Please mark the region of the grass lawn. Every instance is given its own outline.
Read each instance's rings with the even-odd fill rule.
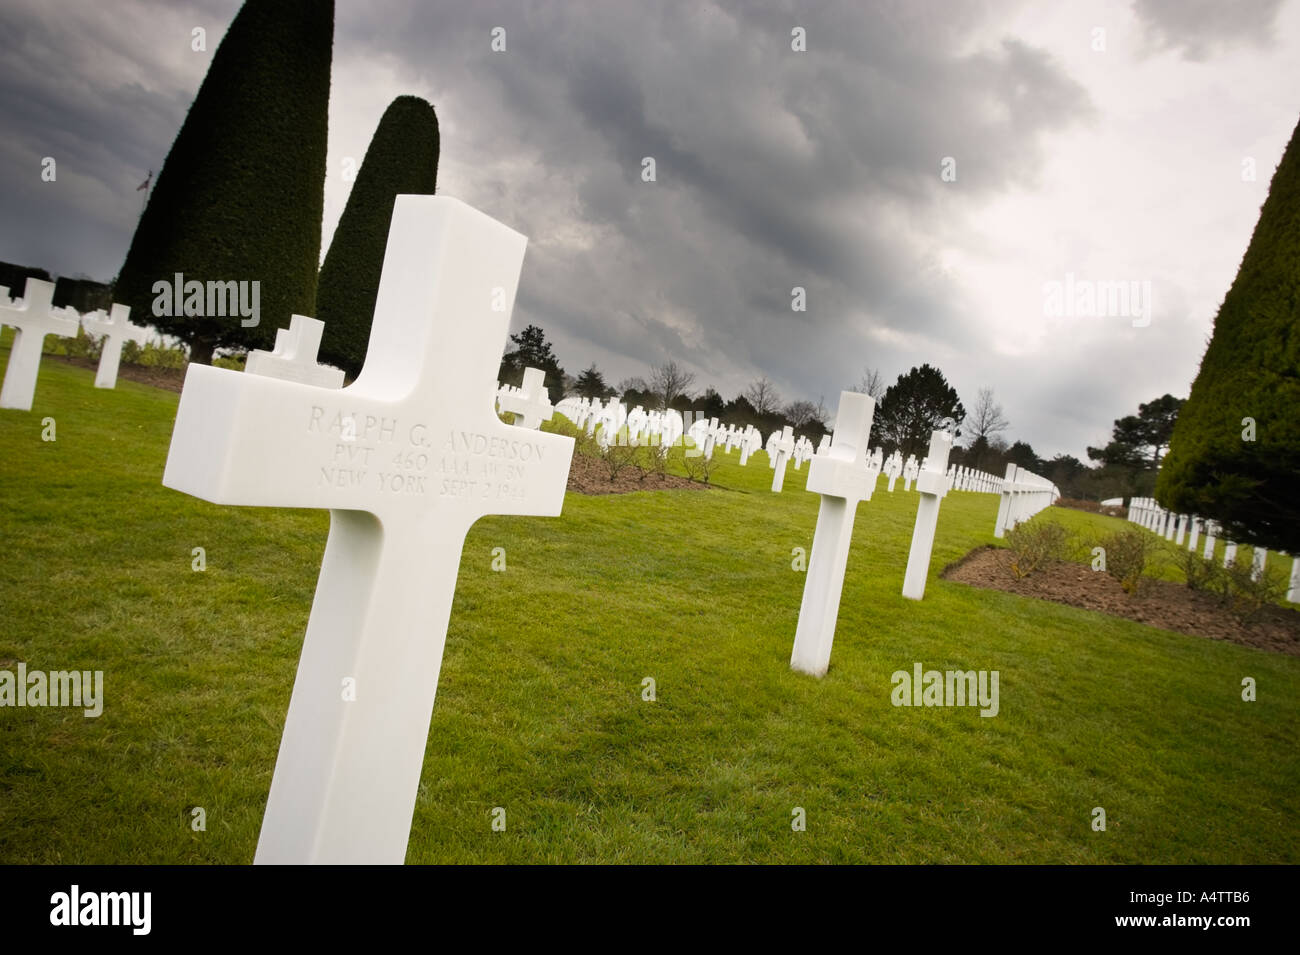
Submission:
[[[596,497],[568,494],[561,518],[486,518],[473,527],[465,547],[408,854],[408,862],[1098,862],[1219,863],[1300,861],[1300,660],[937,579],[940,568],[991,538],[998,497],[955,491],[944,500],[925,601],[899,595],[918,495],[880,488],[859,510],[829,674],[817,681],[788,668],[804,575],[792,568],[793,548],[811,548],[818,499],[802,490],[808,469],[788,471],[784,493],[772,496],[765,454],[740,469],[735,451],[713,470],[717,492],[667,491]],[[222,508],[161,487],[177,395],[124,381],[111,392],[92,388],[93,373],[46,359],[31,412],[0,411],[0,668],[104,670],[103,716],[56,708],[0,708],[0,863],[248,863],[253,855],[328,526],[325,512]],[[976,708],[892,707],[890,673],[924,667],[1000,671],[1000,713],[983,719]],[[1124,525],[1120,520],[1053,510],[1086,538]],[[1244,676],[1258,681],[1258,701],[1241,701]],[[1107,831],[1091,830],[1094,806],[1106,809]],[[506,548],[507,570],[491,570],[494,547]],[[492,831],[493,807],[506,809],[506,831]],[[193,807],[205,809],[206,832],[191,829]],[[58,440],[42,441],[43,418],[54,418]],[[205,548],[206,571],[194,572],[192,548]],[[657,700],[642,701],[644,678],[654,678]],[[806,813],[806,831],[791,830],[796,806]]]

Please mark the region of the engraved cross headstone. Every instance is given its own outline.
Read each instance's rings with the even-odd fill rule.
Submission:
[[[405,195],[396,198],[365,365],[353,385],[340,389],[192,364],[185,380],[163,484],[218,504],[329,509],[330,530],[255,857],[257,863],[401,863],[405,857],[464,537],[475,520],[487,514],[559,515],[573,447],[572,439],[504,424],[494,412],[495,381],[527,239],[456,199]],[[295,350],[288,363],[314,366],[314,357]]]

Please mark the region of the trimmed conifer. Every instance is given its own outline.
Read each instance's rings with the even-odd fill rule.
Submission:
[[[384,112],[362,162],[319,275],[316,317],[325,323],[319,360],[343,369],[351,377],[356,377],[364,363],[395,198],[401,194],[434,194],[440,145],[438,123],[433,106],[423,99],[410,95],[396,98]]]
[[[1226,538],[1300,554],[1300,502],[1295,491],[1300,468],[1300,128],[1298,124],[1275,173],[1254,232],[1238,272],[1215,318],[1213,334],[1188,398],[1179,415],[1156,485],[1156,498],[1168,509],[1209,517],[1220,524]]]
[[[131,306],[131,318],[190,344],[192,361],[209,362],[215,347],[273,347],[276,328],[287,327],[291,313],[313,316],[323,214],[334,0],[246,0],[213,56],[211,65],[158,176],[114,288],[115,300]],[[218,295],[203,295],[203,314],[174,314],[175,294],[169,300],[154,287],[161,281],[171,286],[179,274],[186,283],[258,282],[258,324],[246,328],[240,315],[219,316],[208,312],[229,311],[227,285],[217,286]]]

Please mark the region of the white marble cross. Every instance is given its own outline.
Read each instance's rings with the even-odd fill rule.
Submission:
[[[937,430],[932,433],[926,467],[919,472],[916,482],[920,499],[902,592],[905,597],[920,600],[924,594],[941,500],[950,486],[944,472],[952,445],[952,434],[945,430]]]
[[[94,385],[98,388],[111,389],[115,388],[120,362],[121,349],[132,333],[144,330],[129,321],[130,306],[113,303],[109,314],[99,310],[84,316],[81,321],[87,332],[99,337],[101,352]]]
[[[249,352],[245,364],[246,373],[273,377],[322,388],[336,389],[343,386],[345,375],[343,370],[318,364],[316,360],[324,326],[323,321],[296,314],[291,316],[289,329],[277,329],[274,351],[254,350]]]
[[[202,365],[189,365],[163,483],[217,504],[331,509],[330,530],[255,857],[257,863],[402,863],[407,847],[464,537],[473,523],[486,514],[559,515],[573,448],[572,438],[505,425],[494,412],[496,377],[527,239],[453,198],[405,195],[396,197],[365,366],[354,383],[340,390]],[[314,366],[314,357],[296,353],[291,362]]]
[[[514,424],[533,430],[539,429],[542,422],[551,420],[554,415],[547,388],[544,383],[545,371],[540,368],[525,368],[522,385],[519,389],[500,396],[498,402],[501,411],[514,414]]]
[[[711,460],[716,444],[719,432],[719,425],[717,417],[710,418],[704,432],[704,437],[703,452],[706,460]]]
[[[794,443],[791,426],[785,426],[781,432],[773,432],[767,449],[770,457],[770,464],[774,471],[773,480],[771,489],[774,493],[782,491],[786,468],[794,448]]]
[[[902,473],[902,459],[900,450],[895,450],[885,462],[884,472],[888,478],[888,485],[887,490],[892,494],[897,479]]]
[[[832,647],[857,505],[860,501],[870,500],[877,475],[867,470],[867,449],[875,405],[875,400],[866,394],[845,391],[841,393],[831,447],[813,457],[805,489],[821,495],[818,518],[807,573],[791,660],[791,668],[820,677],[826,672]]]
[[[0,286],[0,324],[15,327],[15,336],[11,348],[3,384],[0,388],[0,408],[31,410],[45,336],[75,337],[80,324],[76,310],[51,308],[55,287],[52,283],[28,277],[21,308],[8,299],[8,289]]]
[[[905,483],[904,491],[910,491],[912,483],[915,481],[920,472],[921,468],[914,455],[909,455],[903,469],[903,475]]]

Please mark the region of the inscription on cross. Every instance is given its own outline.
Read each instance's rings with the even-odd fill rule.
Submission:
[[[527,239],[459,201],[444,197],[403,195],[396,198],[365,366],[354,383],[341,390],[195,364],[188,368],[163,484],[219,504],[331,509],[330,530],[255,857],[256,863],[401,863],[405,856],[464,538],[474,521],[487,514],[560,514],[573,447],[571,438],[505,425],[494,412],[496,377]],[[308,357],[298,350],[289,360],[304,365]]]

